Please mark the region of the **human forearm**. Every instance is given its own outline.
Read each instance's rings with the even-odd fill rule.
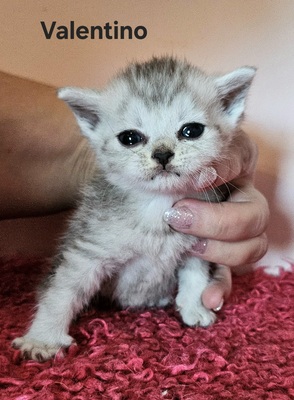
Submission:
[[[74,118],[69,110],[56,96],[56,88],[16,77],[0,72],[0,218],[9,218],[50,213],[70,207],[76,198],[79,184],[93,174],[94,169],[93,156],[85,140],[80,134]]]

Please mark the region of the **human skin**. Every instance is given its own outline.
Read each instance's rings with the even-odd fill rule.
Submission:
[[[56,97],[56,88],[0,72],[0,219],[5,219],[49,214],[68,209],[74,206],[81,186],[94,175],[96,167],[95,158],[85,139],[80,132],[73,115],[67,106]],[[220,204],[212,204],[185,198],[172,207],[179,211],[177,221],[168,220],[168,223],[175,229],[202,238],[192,252],[199,257],[222,265],[217,281],[211,284],[203,294],[203,303],[208,308],[220,310],[224,298],[228,296],[231,290],[231,269],[237,272],[244,270],[244,266],[255,262],[263,256],[267,247],[267,240],[265,232],[269,216],[267,203],[262,194],[252,185],[257,156],[256,147],[248,140],[242,145],[232,149],[230,159],[212,166],[217,174],[209,184],[217,186],[229,181],[232,192],[228,201]],[[179,223],[180,219],[185,217],[185,213],[189,214],[189,227]]]
[[[88,147],[86,139],[82,137],[74,117],[66,105],[56,97],[56,88],[19,78],[0,72],[0,215],[0,219],[50,214],[66,209],[74,205],[80,185],[92,176],[96,167],[93,153]]]

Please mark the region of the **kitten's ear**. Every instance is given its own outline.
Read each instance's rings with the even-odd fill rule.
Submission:
[[[99,103],[100,97],[99,92],[90,89],[86,89],[70,87],[66,87],[58,90],[58,98],[66,102],[72,110],[83,133],[91,140],[95,128],[99,121]]]
[[[218,77],[215,81],[219,92],[219,96],[223,105],[224,110],[228,115],[232,123],[236,125],[240,122],[244,113],[246,96],[247,96],[249,89],[256,72],[256,68],[252,67],[243,67],[234,71],[223,76]]]

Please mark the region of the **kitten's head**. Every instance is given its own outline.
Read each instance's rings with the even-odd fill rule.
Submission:
[[[118,186],[127,189],[137,188],[142,190],[166,192],[185,192],[192,187],[196,187],[200,171],[217,161],[229,156],[227,152],[232,139],[237,135],[244,112],[245,99],[256,69],[250,67],[243,67],[223,76],[208,76],[198,69],[187,63],[170,58],[153,58],[150,62],[132,64],[122,72],[102,91],[74,88],[64,88],[59,90],[59,98],[67,102],[73,111],[82,131],[96,152],[99,166],[109,181]]]

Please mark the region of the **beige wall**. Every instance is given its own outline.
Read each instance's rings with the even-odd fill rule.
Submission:
[[[173,54],[184,57],[208,71],[226,71],[245,64],[258,66],[258,74],[251,92],[248,107],[246,129],[260,144],[260,160],[258,168],[257,183],[269,198],[272,209],[272,223],[269,230],[271,241],[271,249],[265,263],[281,263],[281,257],[294,257],[294,212],[293,208],[294,190],[293,180],[294,170],[294,21],[294,0],[96,0],[74,1],[44,0],[2,0],[0,18],[0,70],[56,85],[81,85],[98,86],[104,84],[116,70],[131,60],[147,58],[154,54]],[[49,25],[55,19],[58,25],[67,25],[71,19],[78,25],[100,25],[117,20],[120,25],[144,25],[149,31],[145,40],[89,40],[58,40],[54,38],[46,41],[40,25],[42,19]],[[34,228],[35,220],[28,232],[28,225],[18,230],[22,244]],[[0,239],[0,248],[13,249],[3,245],[4,234],[12,225],[2,223],[2,235]],[[49,233],[43,229],[44,238]],[[38,224],[38,229],[42,231],[42,225]],[[41,245],[38,251],[44,251]]]

